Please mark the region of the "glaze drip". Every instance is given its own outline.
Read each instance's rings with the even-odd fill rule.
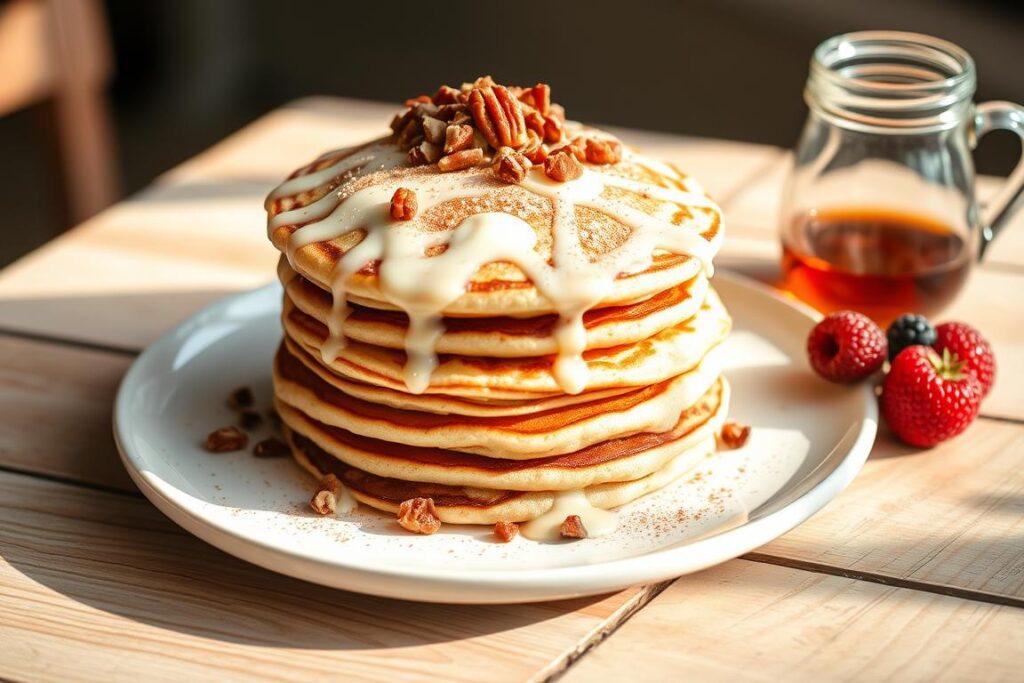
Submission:
[[[580,178],[559,184],[549,179],[535,166],[519,186],[551,203],[554,213],[551,262],[538,254],[533,226],[515,215],[499,212],[478,213],[465,218],[454,230],[428,231],[411,222],[392,220],[389,213],[390,198],[400,186],[416,192],[420,214],[451,200],[477,198],[497,189],[488,173],[378,174],[384,179],[346,195],[343,189],[331,191],[310,204],[278,213],[268,222],[268,233],[284,226],[299,226],[289,236],[285,256],[294,270],[296,253],[305,246],[364,231],[363,239],[341,257],[330,277],[333,302],[328,338],[320,350],[324,361],[330,364],[345,350],[344,323],[349,313],[347,284],[352,276],[368,264],[379,261],[378,276],[381,295],[410,317],[404,345],[407,357],[403,378],[410,393],[426,392],[437,361],[435,346],[443,331],[443,309],[464,294],[467,281],[485,264],[505,260],[519,267],[560,316],[554,334],[559,349],[553,370],[560,387],[568,394],[580,393],[587,385],[588,369],[583,356],[587,340],[582,315],[610,295],[617,276],[647,270],[658,250],[697,258],[707,276],[712,274],[712,261],[723,236],[720,228],[709,241],[701,234],[722,216],[717,206],[692,182],[668,167],[627,151],[624,160],[676,180],[683,189],[668,188],[585,167]],[[324,168],[288,180],[271,194],[267,203],[315,190],[357,168],[360,174],[401,167],[406,155],[385,140],[355,150]],[[595,259],[586,253],[581,244],[576,208],[595,210],[631,229],[624,243]],[[606,196],[610,187],[664,203],[653,215]],[[681,209],[691,210],[692,219],[685,225],[675,224],[671,217]]]

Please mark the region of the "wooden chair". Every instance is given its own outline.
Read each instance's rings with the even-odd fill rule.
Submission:
[[[78,223],[114,202],[119,194],[118,172],[115,159],[111,118],[104,91],[112,72],[111,48],[103,8],[98,0],[0,0],[0,116],[43,102],[52,102],[66,211],[71,224]]]

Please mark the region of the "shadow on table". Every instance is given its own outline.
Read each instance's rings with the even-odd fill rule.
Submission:
[[[227,555],[180,530],[144,500],[131,495],[102,493],[69,488],[61,491],[59,505],[36,505],[0,529],[0,546],[5,562],[32,581],[90,608],[160,629],[169,629],[198,637],[248,645],[306,649],[387,649],[466,639],[515,629],[574,612],[601,601],[602,597],[537,604],[485,606],[429,604],[378,598],[323,587],[270,572]],[[53,483],[16,475],[5,475],[6,487],[16,487],[18,496],[31,500],[53,491]]]

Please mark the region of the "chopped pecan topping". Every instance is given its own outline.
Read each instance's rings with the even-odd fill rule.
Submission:
[[[532,166],[532,162],[523,154],[506,147],[499,151],[497,157],[497,161],[494,166],[495,174],[498,178],[507,183],[513,184],[522,182]]]
[[[518,535],[519,527],[515,522],[499,521],[494,525],[494,533],[500,542],[507,543],[513,540]]]
[[[248,436],[236,426],[227,426],[215,430],[208,434],[205,441],[205,446],[208,451],[215,453],[222,453],[240,450],[244,449],[248,443]]]
[[[415,98],[408,99],[404,102],[406,107],[412,107],[417,104],[424,103],[432,103],[430,96],[425,95],[421,95]]]
[[[528,131],[535,133],[539,138],[543,139],[545,132],[545,119],[538,111],[531,111],[525,115],[524,119]]]
[[[723,425],[720,436],[723,445],[730,449],[736,449],[742,447],[748,441],[751,431],[751,427],[747,425],[742,425],[733,421],[729,421]]]
[[[410,165],[415,166],[423,165],[428,163],[426,156],[420,146],[416,146],[409,150],[407,158]]]
[[[549,116],[544,119],[543,134],[545,142],[550,143],[556,143],[561,141],[563,132],[563,126],[560,120],[552,116]]]
[[[435,533],[440,528],[441,524],[437,514],[433,498],[415,498],[401,502],[398,513],[398,522],[404,528],[413,532],[427,535]]]
[[[268,438],[256,443],[253,449],[253,456],[260,458],[270,458],[285,457],[290,455],[290,449],[285,443],[276,438]]]
[[[582,137],[577,137],[566,144],[552,150],[549,154],[553,155],[562,152],[568,153],[574,156],[578,162],[582,162],[586,161],[585,143]]]
[[[425,138],[427,142],[437,145],[443,145],[445,141],[447,123],[440,119],[429,116],[425,116],[422,123]]]
[[[260,428],[264,422],[263,417],[259,412],[252,410],[243,410],[239,417],[239,423],[242,428],[248,431],[252,431]]]
[[[548,157],[544,162],[544,170],[546,175],[551,179],[557,182],[564,182],[579,178],[582,174],[582,167],[575,157],[570,152],[560,151]]]
[[[550,85],[539,83],[532,88],[531,93],[533,101],[533,105],[542,116],[548,116],[551,104],[550,97]]]
[[[578,176],[580,170],[567,160],[548,161],[563,151],[578,161],[594,164],[613,164],[621,160],[621,145],[613,140],[580,137],[567,141],[564,109],[551,101],[551,87],[542,83],[526,88],[496,84],[491,77],[485,76],[464,84],[458,89],[443,84],[432,97],[422,96],[406,101],[407,109],[395,116],[391,123],[395,141],[401,149],[407,151],[409,165],[437,164],[441,171],[454,171],[492,161],[499,176],[510,183],[521,176],[521,169],[509,161],[499,160],[497,151],[510,147],[535,166],[545,162],[548,176],[567,180]]]
[[[468,102],[470,112],[477,129],[483,134],[489,145],[495,149],[505,146],[517,148],[526,142],[525,130],[526,126],[520,102],[504,87],[497,86],[477,88],[470,92]]]
[[[587,537],[587,533],[581,519],[578,515],[568,515],[560,527],[560,535],[565,538],[571,538],[582,539]]]
[[[622,155],[622,144],[614,140],[600,140],[592,138],[588,138],[585,142],[585,153],[586,161],[593,164],[614,164],[620,162]]]
[[[442,150],[440,146],[423,140],[418,146],[409,149],[408,158],[410,165],[414,166],[435,163],[442,157]]]
[[[447,172],[459,170],[478,165],[483,162],[484,157],[482,148],[472,148],[456,152],[442,157],[437,163],[439,169],[443,172]]]
[[[466,105],[459,103],[441,105],[437,113],[436,118],[450,123],[458,116],[464,117],[465,122],[470,120]]]
[[[417,209],[417,201],[415,192],[403,187],[399,187],[395,192],[391,200],[390,209],[390,215],[393,220],[402,221],[406,221],[410,220],[415,216]]]
[[[462,124],[451,124],[447,126],[443,151],[445,155],[461,151],[469,148],[473,146],[474,138],[474,130],[471,126]]]
[[[341,494],[342,489],[342,485],[339,479],[333,474],[327,474],[321,479],[313,496],[310,501],[310,507],[316,512],[321,515],[327,515],[336,513],[338,499]]]
[[[404,150],[408,149],[419,144],[422,139],[422,125],[421,121],[415,118],[410,118],[399,132],[396,141],[399,147]]]
[[[227,400],[227,405],[231,408],[237,410],[251,407],[254,402],[254,396],[251,388],[244,386],[232,391]]]
[[[448,105],[458,102],[460,91],[447,85],[442,85],[435,94],[432,99],[433,103],[439,105]]]

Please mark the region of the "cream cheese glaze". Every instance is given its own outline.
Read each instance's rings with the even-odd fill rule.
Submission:
[[[693,224],[677,225],[670,218],[680,207],[708,209],[722,219],[720,210],[691,179],[686,180],[686,190],[664,187],[584,167],[581,177],[562,183],[551,181],[537,165],[519,186],[550,201],[554,207],[553,251],[550,263],[535,250],[536,235],[532,226],[517,216],[496,211],[471,215],[451,231],[425,231],[390,217],[390,198],[400,186],[416,192],[420,213],[450,200],[479,196],[494,189],[481,175],[436,173],[386,179],[345,196],[335,190],[306,206],[284,211],[269,219],[268,233],[287,225],[301,225],[289,236],[285,255],[294,270],[296,253],[307,245],[329,241],[356,231],[366,231],[362,240],[341,257],[329,279],[334,303],[328,323],[329,335],[321,350],[325,363],[333,360],[345,349],[344,322],[348,314],[347,281],[367,264],[377,261],[380,290],[388,302],[407,313],[410,321],[404,344],[407,355],[404,379],[409,392],[425,392],[437,362],[435,346],[443,331],[443,310],[460,296],[474,273],[489,262],[506,261],[517,265],[560,316],[554,335],[558,349],[555,372],[559,385],[567,394],[579,393],[587,383],[587,368],[581,357],[587,343],[582,315],[606,297],[618,275],[641,272],[650,266],[656,250],[696,257],[708,277],[724,232],[720,227],[711,241],[700,235],[712,219],[703,212],[693,212]],[[349,171],[370,172],[401,167],[407,156],[386,140],[362,147],[325,168],[288,180],[271,193],[267,203],[311,191]],[[624,243],[602,256],[591,258],[580,245],[575,208],[584,207],[604,214],[632,229]],[[608,187],[664,202],[654,216],[604,195]],[[669,177],[679,176],[672,168],[628,151],[623,159]],[[427,256],[428,250],[446,247],[439,255]]]

